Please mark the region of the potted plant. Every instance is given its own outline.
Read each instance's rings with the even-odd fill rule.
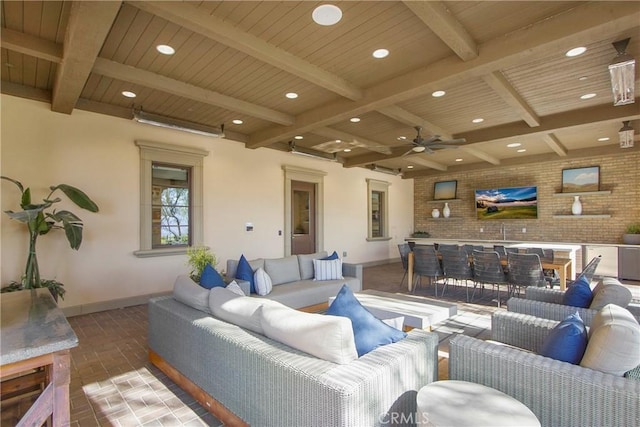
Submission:
[[[412,237],[417,238],[426,238],[430,237],[430,233],[426,231],[421,231],[417,230],[412,233]]]
[[[640,222],[636,223],[633,223],[627,226],[624,234],[623,235],[623,243],[628,244],[640,245]]]
[[[211,266],[215,268],[217,261],[215,254],[210,252],[209,248],[202,246],[197,247],[192,247],[188,248],[187,253],[188,258],[187,263],[191,268],[190,275],[191,278],[194,282],[199,283],[203,271],[207,264],[211,264]]]
[[[53,205],[62,201],[59,197],[52,198],[54,192],[60,190],[74,203],[80,208],[93,212],[98,212],[98,206],[82,191],[72,186],[65,184],[51,186],[49,195],[39,204],[32,204],[30,187],[25,189],[19,181],[1,175],[0,179],[14,183],[19,189],[21,194],[20,203],[21,211],[4,211],[10,218],[23,223],[27,228],[29,235],[29,250],[25,270],[20,282],[13,282],[8,286],[2,288],[3,293],[24,289],[47,287],[56,300],[59,295],[63,300],[65,291],[62,283],[52,279],[41,280],[36,253],[36,243],[39,236],[45,235],[55,229],[64,229],[66,237],[72,249],[78,250],[82,242],[83,221],[73,213],[67,210],[58,210],[52,209]]]

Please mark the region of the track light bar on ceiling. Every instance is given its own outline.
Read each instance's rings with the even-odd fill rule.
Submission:
[[[191,122],[159,115],[145,112],[141,110],[137,111],[134,110],[133,116],[135,121],[142,123],[161,127],[171,129],[188,132],[200,135],[212,137],[224,137],[224,124],[219,128],[207,126]]]
[[[625,52],[631,38],[629,38],[612,43],[617,52],[617,54],[608,67],[610,74],[612,90],[614,101],[614,106],[624,105],[634,103],[635,65],[635,59]]]
[[[368,168],[374,171],[388,174],[396,176],[401,174],[402,173],[401,169],[394,169],[381,166],[380,166],[376,164],[372,164],[368,166]]]
[[[289,152],[293,154],[312,158],[322,160],[336,162],[338,161],[337,154],[335,153],[331,154],[309,149],[302,147],[297,147],[293,141],[289,141]]]

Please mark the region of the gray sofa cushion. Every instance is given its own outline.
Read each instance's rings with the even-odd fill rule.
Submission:
[[[298,263],[298,257],[294,255],[288,257],[273,259],[264,259],[264,269],[270,277],[274,286],[285,283],[294,282],[300,280],[300,273]]]
[[[328,256],[328,253],[326,251],[322,251],[311,254],[298,255],[298,260],[300,273],[300,277],[302,280],[313,279],[314,275],[314,270],[313,259],[320,259]]]
[[[347,284],[353,292],[357,292],[361,291],[361,286],[360,282],[357,278],[349,277],[345,277],[344,279],[327,281],[302,280],[282,286],[274,286],[271,293],[266,296],[260,296],[252,293],[252,297],[258,299],[270,299],[276,301],[293,308],[301,308],[322,303],[328,303],[329,298],[337,295],[343,284]]]
[[[239,260],[227,259],[227,269],[225,273],[228,280],[235,278],[236,273]],[[254,272],[259,268],[264,268],[264,259],[259,258],[257,259],[248,261],[251,267]]]
[[[211,313],[209,306],[209,291],[193,281],[188,275],[178,275],[174,283],[173,297],[177,300],[186,305],[209,314]]]

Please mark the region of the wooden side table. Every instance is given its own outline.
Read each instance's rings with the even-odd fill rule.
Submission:
[[[0,332],[0,380],[25,372],[44,367],[48,377],[47,385],[38,398],[19,421],[18,426],[41,425],[51,416],[53,426],[68,426],[70,422],[70,405],[69,394],[70,372],[70,349],[78,345],[78,339],[65,317],[54,301],[48,289],[41,288],[0,294],[1,327]]]

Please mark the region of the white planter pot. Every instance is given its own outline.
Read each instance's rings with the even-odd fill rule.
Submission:
[[[623,243],[627,244],[640,245],[640,234],[628,234],[624,233],[622,238],[623,242]]]

